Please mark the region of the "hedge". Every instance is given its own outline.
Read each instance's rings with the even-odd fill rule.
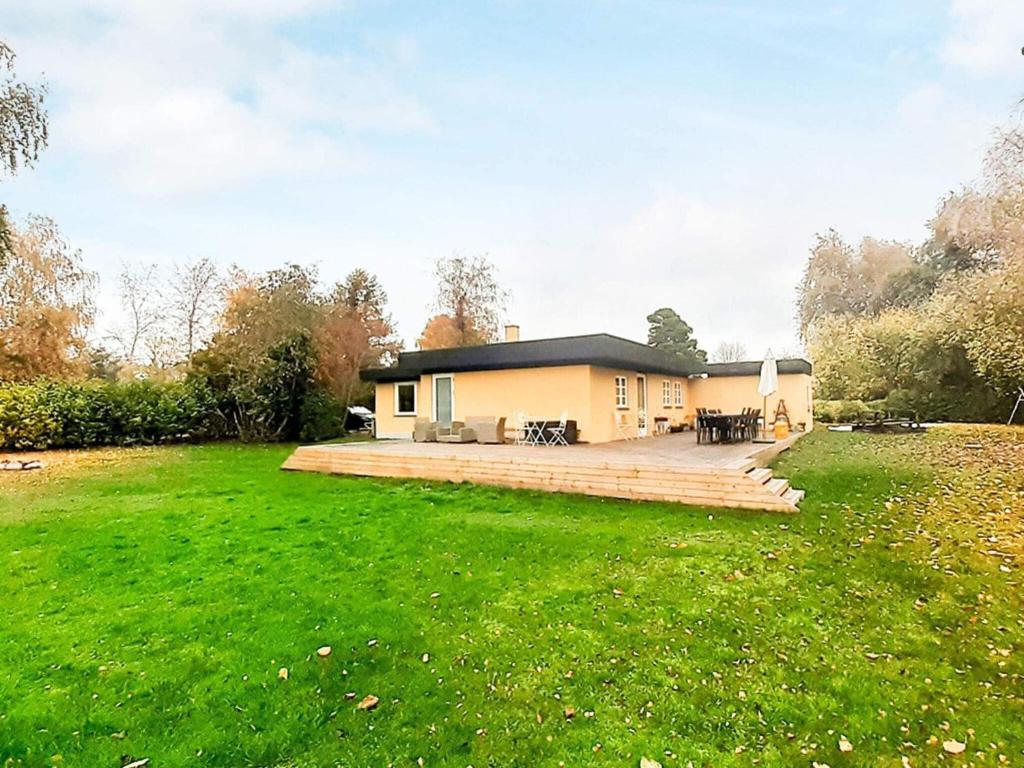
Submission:
[[[227,431],[215,398],[203,381],[110,383],[101,381],[70,382],[41,378],[30,383],[0,383],[0,449],[26,449],[71,448],[106,445],[129,445],[192,441],[224,437]]]

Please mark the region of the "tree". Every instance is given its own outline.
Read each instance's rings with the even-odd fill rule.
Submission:
[[[707,361],[707,353],[698,347],[697,341],[692,336],[693,330],[672,308],[660,308],[646,318],[649,324],[648,345],[679,356],[689,361],[702,363]]]
[[[467,346],[497,341],[500,336],[501,322],[509,294],[498,285],[495,266],[483,256],[469,258],[456,256],[436,260],[434,274],[437,285],[437,292],[434,304],[435,315],[446,315],[450,320],[450,328],[454,329],[452,346]],[[421,339],[427,337],[426,328]]]
[[[362,368],[382,365],[392,360],[401,347],[394,335],[394,327],[386,308],[387,296],[376,277],[361,269],[352,272],[334,289],[324,317],[313,333],[317,360],[316,376],[319,383],[338,400],[344,410],[361,396],[369,393],[369,385],[361,381],[359,373]]]
[[[1013,266],[1006,266],[990,272],[979,272],[960,280],[945,282],[937,298],[938,310],[945,319],[948,330],[963,346],[969,359],[979,374],[1001,393],[1011,392],[1024,384],[1024,270]]]
[[[169,317],[179,344],[181,356],[186,360],[190,359],[199,347],[209,342],[223,296],[223,286],[217,267],[210,259],[203,257],[175,265],[169,295]]]
[[[429,320],[417,342],[417,347],[423,350],[441,349],[464,346],[470,346],[485,343],[484,339],[476,333],[472,327],[460,329],[455,321],[450,315],[441,314],[433,317]]]
[[[317,363],[313,340],[316,329],[324,314],[324,297],[319,292],[316,270],[292,264],[257,276],[236,269],[230,276],[225,305],[216,332],[207,348],[193,355],[191,373],[205,381],[218,396],[225,418],[242,439],[253,440],[298,439],[315,396],[314,375]]]
[[[118,346],[122,359],[129,363],[150,362],[154,352],[163,349],[165,334],[161,326],[166,319],[157,280],[157,268],[155,264],[132,264],[124,263],[119,277],[120,299],[125,314],[123,323],[111,332],[111,339]]]
[[[739,342],[722,342],[718,346],[712,356],[713,361],[719,363],[726,363],[742,361],[746,359],[747,352],[745,346]]]
[[[0,172],[16,173],[20,166],[32,166],[38,158],[40,152],[48,143],[48,122],[44,104],[46,92],[46,86],[32,86],[17,80],[14,75],[15,52],[5,43],[0,40]]]
[[[0,267],[1,269],[11,256],[13,248],[12,237],[9,221],[9,214],[5,205],[0,204]]]
[[[10,235],[11,251],[8,260],[0,265],[0,379],[23,380],[42,375],[59,377],[83,375],[86,369],[85,336],[94,318],[93,292],[96,282],[95,274],[84,269],[80,251],[71,248],[51,219],[31,215],[22,228],[12,228]]]

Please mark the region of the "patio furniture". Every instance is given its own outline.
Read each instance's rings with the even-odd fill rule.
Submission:
[[[631,440],[637,438],[633,432],[635,428],[629,420],[629,414],[626,412],[617,412],[614,417],[616,432],[616,437],[619,439]]]
[[[464,422],[459,421],[455,421],[448,427],[439,427],[437,441],[443,443],[468,443],[476,441],[476,433],[474,429],[466,426]]]
[[[557,420],[532,420],[531,424],[536,433],[534,444],[544,445],[563,444],[560,440],[555,439],[554,433],[561,429],[561,419]],[[576,420],[566,418],[563,436],[564,442],[570,445],[575,444],[578,440],[578,425]]]
[[[545,441],[547,445],[558,445],[569,446],[565,436],[568,419],[568,413],[563,410],[558,425],[541,429],[543,433],[545,430],[548,434],[548,439]]]
[[[536,422],[530,420],[528,414],[524,411],[518,411],[514,414],[515,434],[514,443],[518,445],[538,445],[542,438],[539,432]]]
[[[697,434],[697,440],[698,444],[705,442],[713,442],[714,431],[713,428],[713,422],[711,416],[706,408],[698,408],[696,420]]]
[[[466,423],[468,427],[474,430],[477,442],[484,444],[503,444],[505,441],[505,417],[496,418],[492,417],[467,417]]]
[[[437,442],[438,438],[438,427],[437,423],[425,418],[416,418],[412,437],[415,442]]]
[[[758,432],[761,409],[752,409],[749,416],[749,420],[747,428],[747,439],[752,440],[756,439]]]

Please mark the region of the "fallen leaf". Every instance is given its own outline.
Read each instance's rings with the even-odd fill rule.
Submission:
[[[942,745],[945,752],[955,755],[963,753],[966,749],[966,744],[952,739],[950,740],[943,741]]]
[[[661,763],[654,760],[645,757],[641,757],[639,766],[642,768],[662,768]]]
[[[838,743],[839,751],[845,753],[852,752],[854,748],[852,743],[844,736],[840,736]]]
[[[421,658],[422,663],[428,663],[430,659],[430,657],[428,653],[424,653]]]
[[[375,709],[379,702],[379,698],[371,694],[363,698],[357,705],[357,709],[362,710],[370,710]]]
[[[566,719],[572,719],[575,715],[575,709],[572,707],[566,707],[564,711],[564,715]]]
[[[318,648],[317,652],[318,656],[322,657],[327,657],[331,655],[332,650],[331,646],[323,646]]]
[[[287,667],[281,667],[278,672],[278,678],[282,680],[288,680],[289,672]]]

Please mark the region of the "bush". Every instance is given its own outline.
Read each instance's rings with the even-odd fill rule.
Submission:
[[[870,419],[877,410],[860,400],[823,400],[814,402],[814,420],[824,423],[847,423]]]
[[[0,449],[35,449],[84,447],[104,445],[127,445],[190,441],[223,437],[227,432],[211,391],[200,381],[162,383],[136,382],[122,384],[102,382],[69,382],[45,379],[26,383],[0,383]]]

